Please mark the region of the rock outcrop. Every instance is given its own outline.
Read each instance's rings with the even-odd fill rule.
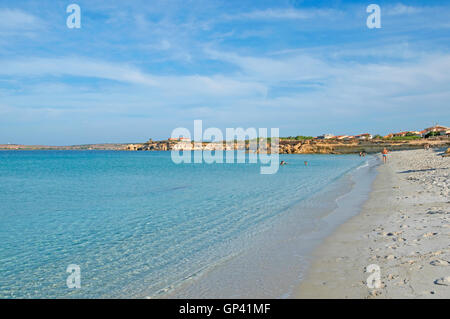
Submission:
[[[347,141],[327,140],[306,140],[302,141],[292,140],[281,140],[279,143],[279,154],[348,154],[364,152],[369,153],[376,153],[380,152],[385,148],[391,151],[396,150],[423,149],[425,145],[432,147],[446,147],[450,146],[450,138],[433,140],[428,139],[412,140],[351,140]],[[197,143],[182,141],[160,141],[156,142],[150,141],[142,144],[132,144],[128,145],[128,150],[150,151],[185,150],[233,150],[244,149],[249,152],[260,153],[260,148],[250,150],[250,146],[248,142],[234,143],[229,144],[220,142],[208,143]],[[266,144],[269,153],[270,151],[270,143]]]
[[[441,147],[450,145],[450,139],[433,141],[425,140],[403,141],[381,140],[344,141],[328,140],[325,141],[321,140],[291,141],[280,141],[280,153],[295,154],[347,154],[363,152],[370,153],[376,153],[380,152],[385,148],[391,151],[396,150],[421,149],[427,144],[433,147]]]

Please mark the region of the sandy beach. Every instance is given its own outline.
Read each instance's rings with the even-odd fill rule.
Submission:
[[[449,190],[450,158],[441,156],[442,151],[428,150],[395,151],[388,155],[388,164],[378,166],[379,173],[374,182],[370,198],[364,205],[361,212],[341,226],[330,236],[326,239],[314,253],[310,270],[294,294],[295,298],[450,298],[450,201]],[[368,288],[367,279],[371,274],[366,271],[366,267],[373,264],[379,266],[381,283],[380,288]]]

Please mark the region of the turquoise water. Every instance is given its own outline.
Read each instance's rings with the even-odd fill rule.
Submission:
[[[213,264],[216,268],[219,261],[246,249],[248,234],[256,231],[263,225],[275,220],[291,207],[315,194],[354,168],[361,165],[364,160],[358,156],[316,155],[280,155],[280,159],[289,162],[273,175],[260,175],[260,164],[174,164],[168,152],[62,151],[0,151],[0,298],[55,298],[134,297],[158,296],[190,278],[208,270]],[[68,264],[78,264],[81,269],[81,289],[68,289],[66,283]]]

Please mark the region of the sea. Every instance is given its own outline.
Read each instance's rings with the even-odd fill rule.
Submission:
[[[358,213],[368,196],[379,160],[374,156],[342,155],[318,155],[282,154],[279,159],[288,162],[272,175],[260,174],[260,163],[173,163],[170,152],[87,151],[0,151],[0,298],[289,298],[307,272],[313,249],[339,225]]]

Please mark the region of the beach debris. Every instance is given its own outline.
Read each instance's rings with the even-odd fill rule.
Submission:
[[[449,286],[450,286],[450,276],[445,276],[447,277],[443,277],[435,280],[434,283],[438,285]]]
[[[436,232],[430,232],[423,234],[422,237],[426,238],[430,237],[435,236],[439,233]]]
[[[434,266],[446,266],[450,265],[450,263],[448,261],[440,259],[437,259],[430,262],[430,264]]]
[[[437,210],[431,210],[427,212],[428,215],[441,214],[445,214],[447,213],[443,210],[439,210],[439,209]]]

